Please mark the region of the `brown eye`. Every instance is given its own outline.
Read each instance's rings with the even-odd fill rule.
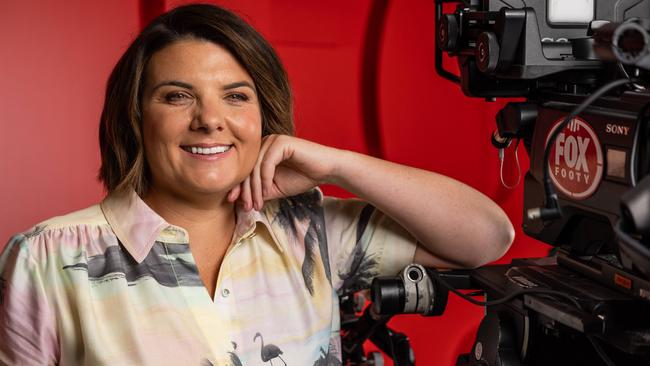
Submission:
[[[246,95],[242,93],[234,93],[227,95],[227,97],[226,98],[231,101],[238,102],[244,102],[249,100],[249,97]]]
[[[182,103],[190,99],[190,96],[185,93],[181,92],[172,92],[165,95],[165,100],[169,103],[175,104],[180,103]]]

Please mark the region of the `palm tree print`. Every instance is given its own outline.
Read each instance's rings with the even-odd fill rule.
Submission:
[[[339,278],[343,279],[343,283],[341,287],[338,291],[339,295],[346,293],[351,292],[370,287],[371,280],[378,275],[377,261],[374,255],[366,255],[369,243],[361,241],[373,214],[376,210],[373,205],[367,204],[362,210],[357,225],[356,242],[351,265],[348,272],[339,272]]]
[[[332,354],[329,352],[325,353],[325,352],[321,346],[320,350],[321,354],[317,360],[315,362],[313,366],[341,366],[342,364],[340,360]]]
[[[233,351],[229,351],[227,352],[230,358],[230,362],[229,366],[242,366],[241,360],[239,358],[236,354],[237,347],[237,343],[232,341],[231,340],[231,344],[233,345]],[[203,359],[201,363],[201,366],[214,366],[214,365],[211,361],[207,359]]]
[[[236,352],[237,348],[237,343],[233,341],[231,341],[231,342],[233,346],[233,351],[230,351],[228,352],[232,366],[242,366],[241,360],[239,358],[235,352]]]
[[[305,246],[305,256],[301,269],[306,288],[312,296],[314,295],[313,280],[314,268],[316,260],[316,255],[315,251],[317,246],[319,247],[321,258],[323,262],[328,281],[331,283],[331,276],[329,263],[328,248],[324,222],[324,213],[321,204],[321,194],[316,189],[302,194],[280,200],[279,209],[274,218],[285,231],[288,232],[291,238],[299,242],[297,224],[308,222],[308,227],[303,241]]]

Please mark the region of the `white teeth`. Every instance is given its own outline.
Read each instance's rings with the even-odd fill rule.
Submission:
[[[221,146],[217,147],[205,148],[197,147],[193,146],[187,149],[188,150],[192,153],[194,154],[211,155],[219,153],[222,153],[229,150],[232,147],[229,145],[227,146]]]

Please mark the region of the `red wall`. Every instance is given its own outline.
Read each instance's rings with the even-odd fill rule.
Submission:
[[[438,77],[434,69],[434,7],[433,0],[387,1],[383,20],[376,17],[383,1],[361,0],[332,0],[325,2],[293,0],[224,0],[215,2],[238,12],[271,41],[285,63],[295,94],[297,131],[299,136],[337,147],[380,154],[390,160],[446,174],[473,186],[497,201],[507,211],[517,230],[517,240],[503,262],[513,257],[545,255],[546,247],[524,237],[520,229],[523,191],[521,186],[511,191],[499,186],[497,153],[490,145],[489,136],[495,125],[493,119],[499,105],[464,97],[458,87]],[[93,204],[102,197],[103,192],[95,177],[99,164],[97,129],[105,82],[112,67],[145,20],[186,1],[159,1],[61,2],[32,0],[28,2],[0,2],[0,68],[3,84],[0,88],[0,142],[3,153],[0,157],[0,198],[3,208],[0,237],[5,238],[51,216],[75,210]],[[454,365],[456,354],[468,351],[483,310],[452,297],[444,316],[426,319],[418,316],[401,316],[391,321],[391,326],[409,335],[419,365]],[[524,149],[520,153],[523,172],[528,167]],[[328,186],[329,194],[346,194]],[[369,23],[374,31],[366,35]]]
[[[31,0],[27,1],[0,1],[0,147],[0,198],[2,214],[0,234],[3,243],[14,233],[25,230],[44,219],[93,204],[102,197],[102,189],[96,178],[99,162],[97,130],[105,86],[110,70],[139,28],[138,3],[130,0],[99,2],[79,0],[63,2]]]

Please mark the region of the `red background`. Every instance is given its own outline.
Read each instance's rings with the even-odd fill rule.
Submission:
[[[389,1],[355,0],[332,0],[325,2],[293,0],[223,0],[214,2],[234,10],[255,27],[273,44],[286,66],[295,95],[297,135],[329,145],[382,156],[387,159],[449,175],[482,191],[503,207],[517,229],[517,238],[510,252],[499,262],[508,262],[512,257],[543,256],[547,248],[524,236],[521,229],[523,186],[508,191],[499,184],[497,152],[490,145],[489,136],[495,125],[493,118],[501,103],[489,103],[464,97],[457,86],[437,76],[434,69],[434,2],[430,0]],[[97,131],[105,83],[112,67],[146,21],[163,11],[187,1],[114,0],[104,2],[31,0],[27,1],[0,1],[0,121],[2,128],[0,135],[0,198],[2,214],[0,236],[4,240],[42,220],[94,204],[102,198],[104,192],[96,179],[99,162]],[[440,317],[400,316],[391,321],[390,326],[409,335],[419,365],[454,365],[457,353],[468,352],[483,311],[452,296],[445,314]],[[527,156],[521,150],[522,172],[528,168]],[[338,189],[327,187],[329,194],[345,194]]]

